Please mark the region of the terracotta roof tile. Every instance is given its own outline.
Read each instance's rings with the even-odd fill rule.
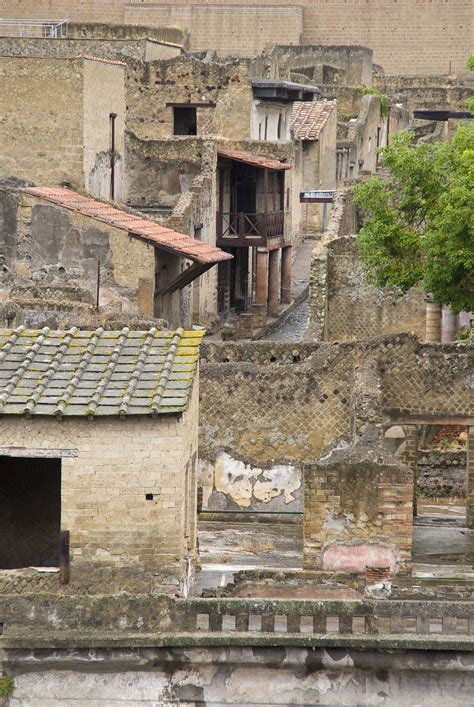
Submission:
[[[55,331],[46,327],[40,330],[29,330],[22,326],[14,330],[0,328],[0,415],[90,416],[155,415],[165,413],[180,413],[186,409],[197,366],[200,344],[205,330],[191,330],[161,331],[154,327],[147,331],[132,331],[127,328],[117,331],[105,331],[101,328],[91,331],[83,331],[74,327],[67,331]]]
[[[152,221],[145,220],[141,217],[116,208],[108,204],[64,188],[31,187],[24,189],[27,193],[54,203],[60,206],[80,213],[84,215],[101,221],[117,228],[125,230],[132,236],[153,243],[156,247],[187,258],[201,264],[210,264],[225,260],[232,259],[231,255],[216,247],[165,227]]]
[[[311,140],[315,141],[319,139],[322,131],[336,105],[336,100],[330,101],[327,100],[323,101],[299,102],[293,103],[292,118],[292,130],[295,138],[302,140]]]
[[[274,170],[286,170],[291,169],[291,166],[276,159],[253,155],[252,153],[238,150],[234,150],[218,149],[218,156],[263,168]]]
[[[108,59],[106,58],[90,55],[79,54],[74,58],[95,61],[115,65],[126,66],[126,63],[121,61]]]

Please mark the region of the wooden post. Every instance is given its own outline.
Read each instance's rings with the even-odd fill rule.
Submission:
[[[66,530],[60,532],[59,564],[60,569],[59,578],[61,584],[68,584],[70,579],[70,531]]]

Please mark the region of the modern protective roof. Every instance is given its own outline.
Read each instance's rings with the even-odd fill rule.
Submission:
[[[336,101],[324,100],[326,101],[296,102],[293,104],[292,115],[292,129],[295,138],[302,140],[310,140],[314,141],[319,140],[322,131],[336,105]]]
[[[130,235],[150,243],[158,248],[201,264],[211,264],[233,258],[221,249],[180,233],[137,215],[114,207],[107,202],[84,196],[71,190],[62,188],[31,187],[24,189],[27,193],[107,224],[114,227],[125,230]]]
[[[254,77],[251,81],[253,87],[258,88],[262,88],[266,87],[271,88],[283,88],[292,91],[301,91],[313,93],[319,93],[319,87],[311,85],[298,83],[286,80],[264,78],[258,77]]]
[[[247,152],[239,150],[234,150],[218,149],[218,156],[252,165],[258,167],[273,170],[286,170],[291,169],[290,165],[273,158],[269,158],[261,156],[257,156]]]
[[[74,328],[67,331],[54,331],[47,328],[32,330],[21,326],[16,329],[0,329],[0,415],[55,416],[105,416],[154,415],[166,413],[181,413],[186,409],[194,376],[197,368],[199,349],[204,330],[191,330],[164,331],[153,328],[147,331],[132,331],[127,328],[117,331],[109,331],[99,328],[94,331],[84,331]]]

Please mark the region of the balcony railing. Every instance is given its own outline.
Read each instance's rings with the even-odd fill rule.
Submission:
[[[230,246],[237,247],[266,246],[269,238],[283,238],[284,232],[284,211],[279,211],[263,213],[231,212],[217,212],[217,245],[221,247]]]
[[[14,18],[0,18],[0,36],[5,37],[17,36],[20,37],[37,37],[55,39],[68,37],[68,30],[69,20],[65,19],[36,19]]]

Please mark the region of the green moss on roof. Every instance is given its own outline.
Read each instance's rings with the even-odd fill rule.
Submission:
[[[20,326],[16,330],[0,329],[0,415],[106,416],[151,415],[183,412],[186,408],[197,365],[203,330],[191,330],[161,331],[155,328],[145,331],[131,331],[127,328],[112,332],[100,328],[93,331],[83,331],[76,328],[64,331],[29,329]]]

